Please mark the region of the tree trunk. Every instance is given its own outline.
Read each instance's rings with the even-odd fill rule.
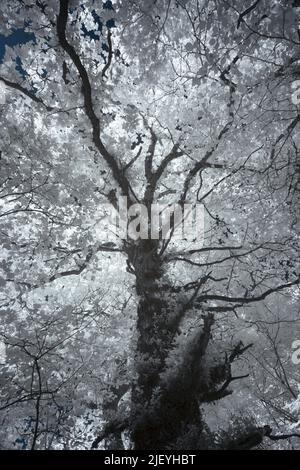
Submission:
[[[135,360],[136,379],[133,386],[132,397],[132,437],[136,449],[150,449],[191,448],[198,448],[203,425],[197,398],[199,377],[201,373],[201,360],[206,348],[210,332],[206,330],[206,336],[201,332],[194,339],[183,362],[183,366],[179,366],[166,378],[161,375],[166,369],[166,359],[173,347],[174,338],[177,332],[183,308],[178,298],[169,285],[164,281],[161,262],[157,254],[157,245],[152,241],[140,241],[133,254],[129,252],[129,262],[133,269],[136,276],[136,286],[139,297],[137,325],[137,340]],[[188,442],[182,438],[189,435]]]

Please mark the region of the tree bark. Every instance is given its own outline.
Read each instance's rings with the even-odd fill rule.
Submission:
[[[205,352],[210,334],[210,324],[195,336],[187,349],[186,357],[166,378],[163,374],[166,370],[166,359],[172,350],[183,308],[179,297],[166,282],[163,273],[162,264],[157,253],[157,245],[155,241],[142,240],[129,255],[129,262],[136,276],[136,287],[139,298],[137,317],[137,339],[135,361],[136,380],[133,385],[132,396],[132,412],[131,417],[132,433],[135,449],[163,449],[178,448],[182,445],[186,448],[195,448],[199,445],[203,424],[197,397],[199,390],[199,378],[201,374],[201,359]],[[189,437],[188,442],[181,443],[187,433]]]

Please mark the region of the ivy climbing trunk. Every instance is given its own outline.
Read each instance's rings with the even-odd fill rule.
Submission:
[[[136,449],[165,449],[187,447],[194,448],[198,446],[203,426],[197,397],[199,389],[199,378],[201,374],[201,359],[205,352],[209,338],[210,326],[206,332],[202,331],[195,337],[187,349],[187,354],[177,367],[168,368],[165,361],[174,347],[174,339],[177,333],[184,307],[179,299],[178,295],[165,280],[163,272],[162,262],[157,253],[157,245],[155,241],[141,241],[129,255],[129,263],[133,267],[136,277],[136,287],[139,300],[137,315],[137,338],[135,360],[136,379],[133,386],[131,424],[132,422],[132,438]],[[189,434],[188,445],[184,439]]]

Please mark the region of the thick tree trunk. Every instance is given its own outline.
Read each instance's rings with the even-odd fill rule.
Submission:
[[[195,339],[182,365],[174,369],[167,379],[161,375],[165,370],[165,361],[173,346],[173,341],[177,331],[183,307],[170,287],[164,281],[160,261],[157,255],[155,244],[145,240],[136,248],[137,252],[129,261],[134,270],[137,282],[136,286],[139,297],[137,327],[137,340],[135,361],[136,377],[132,393],[132,437],[136,449],[151,449],[190,448],[198,447],[203,426],[197,398],[197,387],[201,366],[201,357],[205,351],[208,342],[209,332],[199,334]],[[189,435],[188,442],[183,443],[183,436]]]

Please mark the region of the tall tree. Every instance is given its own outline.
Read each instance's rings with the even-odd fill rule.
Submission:
[[[4,36],[14,27],[34,34],[33,41],[5,51],[0,80],[5,88],[1,134],[1,236],[3,240],[3,292],[0,305],[5,319],[2,334],[8,355],[3,380],[17,372],[17,379],[6,385],[2,408],[5,413],[21,406],[30,422],[23,434],[28,436],[32,448],[71,444],[61,436],[69,429],[65,414],[83,418],[73,403],[87,406],[92,430],[83,435],[95,449],[106,438],[108,447],[122,446],[121,432],[127,432],[134,449],[253,448],[267,438],[276,440],[269,427],[258,425],[230,441],[212,430],[206,416],[209,405],[230,396],[245,381],[251,385],[253,401],[256,384],[250,376],[263,340],[269,338],[281,381],[295,400],[297,395],[283,365],[288,346],[285,332],[285,351],[280,353],[270,322],[290,321],[298,328],[296,309],[299,279],[299,248],[297,203],[299,178],[297,172],[299,107],[292,95],[299,72],[299,7],[285,0],[248,2],[215,0],[107,1],[99,5],[89,0],[11,1],[1,6]],[[168,238],[138,237],[112,238],[103,224],[107,202],[117,209],[120,198],[125,196],[129,223],[135,220],[137,203],[145,206],[151,219],[153,203],[183,209],[185,204],[202,205],[204,212],[203,245],[196,237],[177,240],[173,214]],[[93,409],[104,411],[98,433]],[[274,314],[278,302],[287,313]],[[106,347],[110,348],[111,358],[102,359]],[[57,370],[57,357],[63,357],[61,371]],[[126,394],[130,405],[119,406]],[[258,371],[266,378],[265,362]],[[263,403],[267,398],[263,392],[256,399]],[[87,400],[82,397],[88,392],[94,398]],[[2,419],[9,421],[15,415],[9,414]]]

